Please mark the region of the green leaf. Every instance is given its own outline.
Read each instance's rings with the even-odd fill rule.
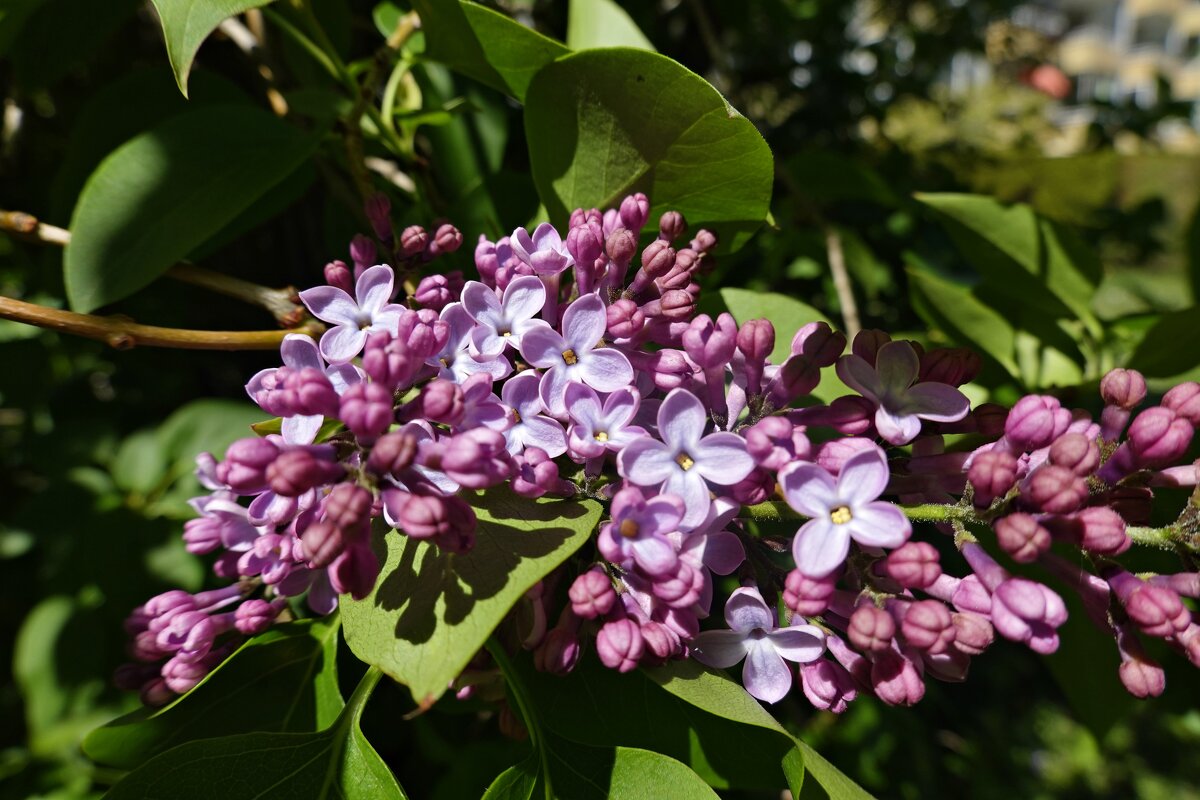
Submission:
[[[782,364],[791,353],[790,345],[795,332],[806,323],[817,321],[830,322],[820,311],[798,300],[782,294],[728,287],[720,289],[720,295],[729,311],[740,325],[751,319],[766,318],[776,327],[776,341],[770,359],[773,364]]]
[[[1077,238],[1063,227],[1038,217],[1030,207],[1022,204],[1006,206],[989,197],[965,194],[918,194],[916,198],[935,211],[962,254],[978,271],[990,290],[1004,295],[1053,319],[1072,316],[1082,321],[1095,337],[1103,335],[1100,325],[1091,310],[1091,300],[1102,276],[1098,259]]]
[[[212,107],[177,116],[125,143],[106,158],[87,181],[71,219],[72,239],[65,252],[65,278],[71,308],[86,313],[134,293],[220,230],[301,165],[315,149],[320,139],[253,107]]]
[[[626,746],[652,749],[683,762],[717,788],[778,789],[787,785],[798,792],[805,772],[789,736],[741,687],[705,670],[694,662],[674,662],[664,668],[623,675],[603,667],[594,659],[584,659],[570,675],[550,680],[532,670],[527,658],[515,661],[521,682],[530,696],[530,706],[541,727],[561,738],[589,746]],[[684,696],[688,688],[672,691],[674,680],[683,682],[702,694],[722,679],[744,698],[745,709],[738,715],[722,705],[731,699],[713,701],[708,709]]]
[[[343,708],[337,684],[336,670],[337,620],[300,621],[273,628],[247,642],[188,693],[160,710],[141,709],[95,730],[83,741],[84,752],[93,760],[128,770],[178,745],[196,740],[254,732],[312,732],[328,727]]]
[[[1147,332],[1130,357],[1127,366],[1140,371],[1148,377],[1155,378],[1172,377],[1188,371],[1200,364],[1200,348],[1193,345],[1200,326],[1200,307],[1194,306],[1185,310],[1164,314],[1159,319]]]
[[[411,689],[415,701],[425,708],[443,694],[521,596],[589,539],[599,519],[601,507],[595,501],[528,500],[501,489],[476,494],[470,501],[479,519],[475,549],[464,555],[449,555],[428,542],[415,540],[391,530],[374,542],[384,568],[372,594],[358,602],[343,597],[342,614],[347,644],[360,659],[376,666]]]
[[[784,168],[794,182],[795,190],[801,192],[805,198],[821,206],[831,205],[841,201],[865,201],[889,207],[899,206],[899,199],[894,191],[877,171],[863,163],[861,157],[852,157],[825,150],[812,150],[798,153],[787,159]]]
[[[543,66],[570,52],[565,45],[542,35],[499,13],[474,3],[451,0],[414,0],[413,6],[420,16],[426,37],[426,57],[523,101],[532,78]]]
[[[969,289],[936,276],[923,269],[909,268],[909,274],[914,306],[930,324],[942,329],[959,342],[977,347],[992,357],[1013,376],[1019,378],[1019,371],[1015,359],[1015,330],[1008,320],[977,299]]]
[[[703,780],[685,765],[667,756],[649,750],[627,747],[587,747],[549,736],[546,745],[551,780],[558,796],[581,800],[715,800],[719,797]]]
[[[169,59],[171,63],[180,92],[186,97],[188,93],[188,77],[194,58],[203,41],[226,19],[252,9],[268,5],[273,0],[151,0],[160,18]]]
[[[537,782],[540,768],[538,754],[534,753],[519,763],[505,770],[491,783],[483,796],[481,800],[529,800],[533,793]]]
[[[363,708],[381,672],[370,669],[333,725],[318,733],[252,733],[188,742],[161,753],[124,778],[105,796],[106,800],[208,800],[214,797],[275,797],[302,800],[394,800],[406,797],[392,773],[361,732],[359,725]]]
[[[682,212],[693,229],[703,225],[719,233],[724,250],[737,250],[768,216],[773,180],[772,152],[752,123],[737,113],[711,85],[676,62],[657,54],[625,47],[572,53],[542,68],[532,80],[525,101],[525,125],[534,182],[553,222],[564,223],[572,209],[613,206],[631,191],[644,191],[652,200],[651,219],[669,208]]]
[[[575,50],[594,48],[624,46],[654,51],[654,47],[624,9],[613,0],[570,0],[566,41],[568,47]]]

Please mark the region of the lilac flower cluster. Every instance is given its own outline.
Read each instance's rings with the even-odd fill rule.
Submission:
[[[377,239],[355,238],[349,264],[328,264],[325,284],[299,294],[310,312],[329,326],[319,341],[290,335],[281,348],[282,365],[254,375],[246,390],[265,413],[281,418],[279,433],[236,441],[220,463],[203,455],[198,473],[210,494],[192,502],[199,516],[184,527],[189,551],[216,555],[214,570],[230,586],[197,595],[168,591],[137,609],[129,621],[135,660],[122,677],[152,703],[192,687],[237,641],[297,612],[291,599],[304,594],[313,613],[329,614],[342,594],[361,599],[373,589],[381,568],[369,544],[373,518],[451,553],[474,547],[477,517],[461,491],[504,486],[523,497],[591,497],[607,506],[594,542],[525,597],[539,623],[523,638],[540,670],[561,674],[573,670],[590,642],[604,665],[622,671],[688,656],[720,669],[738,665],[747,691],[768,703],[785,698],[795,684],[816,707],[840,712],[860,693],[899,705],[920,700],[928,677],[957,682],[998,634],[1040,653],[1054,652],[1067,611],[1061,596],[1043,583],[1015,575],[997,561],[1038,562],[1080,596],[1091,617],[1117,642],[1121,682],[1140,698],[1163,692],[1163,671],[1147,654],[1140,637],[1160,638],[1200,666],[1200,627],[1181,597],[1200,597],[1200,574],[1133,575],[1115,560],[1137,537],[1187,549],[1195,545],[1200,509],[1194,500],[1167,528],[1147,528],[1156,487],[1195,487],[1198,467],[1180,462],[1200,421],[1200,384],[1180,384],[1156,406],[1132,415],[1147,393],[1141,375],[1116,369],[1100,385],[1105,407],[1098,422],[1046,395],[1024,397],[1011,408],[971,404],[961,390],[982,368],[978,355],[956,348],[930,350],[869,330],[848,341],[823,321],[800,325],[781,364],[772,363],[776,334],[772,321],[697,314],[698,276],[711,262],[717,238],[704,229],[684,242],[685,221],[670,211],[648,233],[649,202],[639,193],[609,211],[576,210],[565,238],[549,223],[493,242],[481,237],[474,254],[479,281],[455,273],[425,277],[398,303],[394,267],[374,263],[382,245],[405,277],[433,257],[458,249],[463,237],[450,226],[393,233],[385,203],[367,207]],[[812,393],[830,367],[856,393],[815,404]],[[722,603],[725,626],[708,621],[721,587],[735,587]],[[552,591],[565,576],[566,598]]]

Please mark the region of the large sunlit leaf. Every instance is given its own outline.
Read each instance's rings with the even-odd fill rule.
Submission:
[[[160,18],[168,55],[180,91],[187,97],[188,91],[188,76],[196,54],[204,40],[226,19],[252,9],[267,5],[274,0],[151,0]]]
[[[108,156],[88,179],[71,218],[72,239],[65,252],[65,280],[71,308],[85,313],[136,292],[219,231],[300,166],[314,151],[320,138],[285,123],[268,113],[251,107],[210,107],[177,116],[131,139]]]
[[[369,674],[328,729],[315,733],[251,733],[192,741],[163,752],[125,777],[105,796],[107,800],[209,800],[213,798],[287,798],[297,800],[402,800],[406,796],[388,767],[361,732],[359,724],[364,706],[378,673]]]
[[[130,769],[175,746],[195,740],[253,732],[312,732],[324,729],[338,716],[343,704],[337,687],[336,668],[337,620],[298,621],[273,628],[245,644],[190,692],[162,709],[142,709],[95,730],[84,741],[84,750],[93,760],[121,768]]]
[[[552,222],[563,225],[572,209],[613,206],[630,192],[643,191],[652,201],[651,220],[666,209],[680,210],[691,225],[712,228],[721,236],[722,250],[735,250],[767,219],[773,181],[772,152],[752,123],[734,110],[708,82],[667,57],[637,49],[613,48],[576,52],[542,68],[533,78],[526,96],[525,126],[534,181]]]
[[[565,45],[542,35],[500,13],[474,3],[455,0],[414,0],[413,7],[419,14],[426,37],[426,54],[429,58],[512,96],[519,100],[524,100],[527,88],[535,73],[543,66],[570,51]]]
[[[546,744],[548,766],[556,796],[576,800],[695,800],[718,800],[718,795],[693,771],[677,760],[650,750],[628,747],[587,747],[555,737],[549,737]]]
[[[374,541],[383,569],[374,591],[361,602],[343,598],[342,611],[346,640],[354,654],[410,688],[416,702],[425,707],[441,696],[485,642],[514,604],[530,588],[586,542],[600,518],[600,505],[593,500],[529,500],[497,488],[468,498],[479,518],[476,544],[471,552],[462,556],[445,553],[432,544],[390,531]]]

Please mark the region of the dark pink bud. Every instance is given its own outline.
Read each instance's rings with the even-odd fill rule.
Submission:
[[[569,230],[565,243],[566,248],[575,260],[576,265],[585,264],[593,264],[603,253],[604,240],[602,232],[598,226],[582,224],[573,227]]]
[[[938,348],[925,353],[920,359],[919,382],[933,382],[942,383],[957,387],[974,380],[978,375],[982,367],[982,360],[978,354],[966,348]]]
[[[1174,386],[1163,396],[1162,406],[1170,409],[1194,426],[1200,426],[1200,383],[1190,381]]]
[[[1100,393],[1106,405],[1114,406],[1127,411],[1132,410],[1143,401],[1147,392],[1146,382],[1141,373],[1135,370],[1117,368],[1110,371],[1102,379],[1100,383]]]
[[[1018,461],[1010,453],[993,450],[976,454],[968,471],[968,479],[974,489],[974,503],[976,507],[986,508],[997,498],[1005,496],[1016,483]]]
[[[934,655],[946,652],[955,639],[956,631],[949,609],[941,601],[931,599],[918,601],[910,604],[904,614],[901,624],[901,631],[908,644]]]
[[[1005,423],[1009,412],[1005,407],[994,403],[985,403],[975,407],[972,412],[972,417],[979,433],[988,440],[994,440],[1003,435]]]
[[[679,635],[664,624],[654,621],[640,623],[640,630],[644,645],[644,657],[647,664],[660,665],[682,653],[682,643]]]
[[[576,630],[562,627],[555,627],[549,631],[534,653],[534,665],[537,670],[556,675],[567,675],[576,667],[582,650]]]
[[[1129,427],[1128,442],[1133,460],[1139,468],[1152,469],[1167,466],[1183,456],[1191,442],[1193,434],[1192,424],[1168,408],[1160,406],[1148,409],[1139,414]]]
[[[661,239],[668,242],[672,242],[681,236],[687,230],[687,224],[682,214],[676,211],[667,211],[661,216],[659,224],[659,234]]]
[[[342,530],[330,520],[319,520],[309,525],[299,539],[303,553],[310,565],[315,568],[319,568],[327,566],[344,550],[345,544]]]
[[[478,522],[471,507],[459,498],[436,495],[418,495],[396,489],[384,491],[384,502],[388,517],[396,523],[404,533],[418,540],[452,535],[456,528],[467,528],[473,531]]]
[[[825,420],[825,424],[843,434],[855,436],[868,432],[873,424],[875,410],[873,404],[865,398],[857,395],[847,395],[833,399],[828,406],[828,414]]]
[[[1023,513],[1014,513],[996,520],[993,524],[999,546],[1016,561],[1022,563],[1032,563],[1051,546],[1051,533],[1031,515]]]
[[[695,298],[688,292],[677,289],[670,289],[663,292],[658,302],[658,315],[665,319],[673,321],[681,321],[688,320],[693,314],[695,310]]]
[[[347,530],[368,522],[373,500],[371,492],[352,483],[340,483],[332,489],[325,502],[325,518]]]
[[[386,431],[389,426],[394,422],[393,397],[392,393],[377,383],[364,382],[350,386],[341,397],[339,416],[349,429],[361,440],[365,442],[372,441]]]
[[[596,646],[598,655],[603,665],[621,672],[629,672],[636,667],[644,652],[644,643],[638,623],[631,619],[622,619],[608,622],[601,627],[596,639]]]
[[[693,368],[682,351],[670,349],[661,349],[650,354],[647,363],[653,381],[656,387],[665,392],[680,386],[693,376]]]
[[[1079,526],[1079,543],[1085,550],[1102,555],[1118,555],[1128,550],[1132,542],[1126,530],[1126,523],[1119,513],[1108,507],[1098,506],[1084,509],[1073,517]]]
[[[1049,453],[1050,463],[1069,469],[1075,474],[1082,477],[1089,475],[1099,466],[1100,458],[1099,449],[1095,442],[1083,434],[1071,432],[1060,436],[1051,446]]]
[[[296,497],[311,489],[336,481],[344,475],[345,471],[340,464],[329,459],[318,457],[308,450],[299,448],[281,453],[266,469],[266,478],[271,490],[284,497]]]
[[[398,431],[381,436],[373,446],[367,461],[367,469],[376,474],[397,476],[411,465],[417,453],[417,441],[411,434]]]
[[[703,568],[694,569],[685,562],[679,561],[677,567],[677,572],[673,575],[669,575],[655,580],[650,587],[654,596],[673,608],[687,608],[695,604],[703,587]]]
[[[363,369],[373,381],[392,391],[409,386],[417,369],[421,367],[423,361],[414,358],[403,343],[386,332],[375,332],[368,337],[362,358]]]
[[[808,460],[811,456],[811,445],[802,428],[779,416],[767,416],[745,431],[747,451],[764,469],[777,471],[790,462],[796,460]]]
[[[438,226],[428,247],[428,253],[431,258],[444,254],[456,252],[461,246],[463,241],[463,234],[454,226],[448,223]]]
[[[353,237],[350,244],[350,253],[355,269],[355,275],[359,274],[365,269],[377,263],[377,249],[374,241],[360,234]]]
[[[859,605],[850,616],[847,630],[848,638],[855,647],[865,653],[876,653],[889,650],[896,632],[893,618],[885,611],[873,605]]]
[[[923,589],[933,584],[942,573],[938,551],[930,543],[911,540],[889,553],[882,563],[883,572],[902,586],[911,589]]]
[[[339,260],[336,260],[327,264],[324,268],[324,277],[327,284],[341,289],[349,294],[353,294],[354,290],[354,280],[352,272],[344,262]]]
[[[622,269],[629,265],[637,251],[637,238],[632,232],[626,229],[618,229],[608,236],[605,243],[605,251],[609,258]]]
[[[639,306],[633,300],[621,298],[615,301],[606,308],[607,330],[610,336],[617,339],[627,339],[636,336],[643,328],[645,324],[645,316]]]
[[[507,442],[502,433],[486,428],[475,428],[453,436],[446,444],[441,460],[441,468],[453,479],[467,488],[478,489],[495,485],[508,478],[512,471],[513,464],[511,455],[507,452]]]
[[[924,683],[914,663],[890,648],[875,656],[871,669],[871,681],[872,687],[879,699],[890,705],[913,705],[922,699],[925,689]]]
[[[440,319],[438,313],[430,309],[422,309],[414,312],[409,311],[402,314],[399,321],[397,338],[406,348],[410,358],[421,361],[442,350],[450,338],[449,324]]]
[[[411,258],[424,252],[429,242],[429,235],[422,226],[414,225],[405,228],[401,233],[399,243],[399,254],[406,258]]]
[[[862,329],[855,337],[851,346],[852,353],[862,358],[874,367],[879,348],[891,341],[890,335],[879,329]]]
[[[252,437],[238,440],[229,446],[225,455],[225,460],[217,466],[218,479],[239,494],[255,494],[267,488],[266,470],[279,454],[279,447],[266,439]]]
[[[496,273],[500,266],[496,250],[496,245],[481,234],[474,252],[474,261],[482,282],[491,287],[495,287],[496,279]]]
[[[700,229],[690,243],[690,248],[702,254],[706,254],[715,249],[718,243],[718,238],[716,234],[706,229]]]
[[[591,619],[608,614],[616,603],[617,597],[610,579],[598,566],[582,573],[576,578],[568,592],[573,612],[578,616],[585,619]]]
[[[772,393],[777,396],[785,403],[812,392],[820,382],[821,377],[820,366],[805,355],[794,356],[788,358],[781,367],[776,378],[772,383],[773,388]]]
[[[250,636],[257,635],[265,631],[274,621],[283,607],[262,599],[251,599],[244,602],[235,610],[235,627],[240,633]]]
[[[848,671],[838,663],[824,658],[801,665],[799,672],[804,694],[815,707],[837,713],[843,713],[857,696],[856,684]]]
[[[413,296],[413,300],[422,306],[439,312],[449,303],[455,299],[450,290],[446,276],[438,274],[425,277],[419,283]]]
[[[619,209],[619,215],[623,226],[634,232],[640,231],[645,225],[648,219],[650,207],[648,199],[644,193],[635,193],[624,198]]]
[[[862,451],[876,448],[875,444],[869,439],[858,437],[845,437],[828,441],[820,445],[816,454],[815,462],[828,471],[836,475],[840,473],[845,462],[854,455]]]
[[[845,350],[846,338],[843,333],[833,331],[826,322],[812,322],[801,327],[794,336],[791,343],[791,351],[793,355],[803,355],[820,368],[831,366]]]
[[[1124,659],[1118,669],[1118,673],[1121,683],[1130,694],[1139,699],[1143,699],[1160,696],[1165,689],[1166,679],[1164,670],[1156,662],[1143,655]]]
[[[747,372],[749,377],[748,384],[753,394],[761,386],[762,368],[775,346],[775,328],[767,319],[753,319],[748,321],[739,329],[736,339],[737,348],[745,358]]]
[[[384,242],[389,242],[393,236],[390,217],[391,209],[390,201],[386,195],[377,192],[371,195],[364,204],[365,213],[370,224],[377,237]]]
[[[1064,467],[1047,464],[1036,470],[1021,490],[1021,498],[1034,508],[1053,514],[1063,514],[1071,512],[1081,507],[1088,497],[1088,488],[1085,480]]]
[[[1070,421],[1070,412],[1063,409],[1056,398],[1039,395],[1030,395],[1020,399],[1012,408],[1005,423],[1004,433],[1009,442],[1019,451],[1030,451],[1046,447],[1065,431]],[[1064,414],[1066,419],[1060,419]]]
[[[513,458],[514,467],[510,485],[514,492],[524,497],[537,498],[549,493],[570,494],[574,492],[574,486],[560,478],[557,464],[543,449],[530,445]]]
[[[1180,634],[1192,624],[1191,615],[1176,592],[1166,587],[1145,582],[1118,567],[1107,571],[1104,575],[1131,619],[1147,635],[1163,638]]]
[[[377,557],[365,541],[350,546],[330,564],[328,572],[331,585],[339,594],[350,594],[355,600],[361,600],[371,592],[381,569]]]
[[[735,500],[744,505],[755,505],[767,501],[773,493],[776,485],[776,478],[774,474],[757,466],[742,480],[730,486],[729,491]]]
[[[666,242],[662,240],[656,240],[646,247],[641,256],[641,271],[650,279],[657,278],[665,274],[674,266],[676,255],[675,250]]]
[[[836,577],[832,575],[821,578],[812,578],[803,574],[798,570],[794,569],[787,574],[783,596],[786,607],[795,614],[802,616],[816,616],[826,611],[835,589]]]
[[[955,640],[955,647],[968,655],[979,655],[994,642],[994,628],[987,618],[979,614],[968,612],[955,612],[951,616],[956,631]]]
[[[689,357],[703,369],[722,367],[730,362],[735,346],[735,338],[719,328],[708,315],[699,315],[691,323],[683,334],[682,341]]]
[[[433,422],[454,425],[461,421],[465,412],[465,403],[462,389],[454,382],[444,379],[434,379],[421,392],[418,400],[421,416]]]

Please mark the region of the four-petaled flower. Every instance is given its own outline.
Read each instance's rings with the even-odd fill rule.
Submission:
[[[547,322],[535,318],[545,302],[546,290],[540,279],[534,276],[521,276],[512,280],[503,291],[503,299],[498,298],[496,292],[484,284],[477,281],[467,282],[462,292],[462,306],[476,323],[471,335],[472,343],[481,355],[489,356],[499,355],[509,345],[519,350],[522,335],[529,330],[540,327],[548,327]]]
[[[532,236],[523,228],[516,229],[510,239],[511,251],[519,258],[530,265],[538,276],[553,276],[574,265],[574,261],[554,226],[548,223],[542,223],[535,230]]]
[[[510,374],[512,367],[506,358],[498,354],[477,357],[470,352],[470,338],[475,325],[474,321],[460,303],[456,302],[445,306],[440,314],[440,319],[447,323],[450,332],[445,347],[425,362],[439,369],[438,377],[461,384],[470,375],[482,372],[489,374],[493,380],[500,380]]]
[[[700,662],[716,668],[728,668],[746,659],[742,674],[743,685],[750,694],[766,703],[775,703],[785,697],[792,685],[792,671],[783,660],[807,664],[820,657],[825,649],[825,634],[815,626],[805,624],[779,628],[776,622],[776,615],[766,604],[756,587],[740,587],[733,592],[726,603],[724,613],[729,630],[711,630],[700,633],[692,643],[692,654]]]
[[[568,432],[568,445],[572,454],[581,458],[594,458],[608,451],[619,451],[637,437],[649,436],[643,427],[630,424],[637,412],[640,402],[640,394],[631,387],[624,387],[608,395],[602,403],[596,392],[588,386],[578,383],[570,383],[565,394],[565,404],[572,423]]]
[[[565,394],[568,384],[574,381],[583,383],[601,392],[613,392],[632,383],[634,378],[633,369],[627,357],[616,349],[600,346],[607,324],[605,305],[598,295],[587,294],[579,298],[566,309],[562,319],[562,334],[548,327],[529,330],[522,337],[520,352],[529,364],[547,370],[541,378],[540,395],[549,412],[558,417],[566,417]]]
[[[635,563],[646,574],[653,577],[668,575],[676,569],[678,562],[677,550],[667,534],[676,531],[683,514],[683,503],[671,494],[661,494],[649,499],[644,496],[641,490],[634,487],[626,487],[616,493],[611,504],[611,521],[602,527],[597,542],[598,548],[605,559],[628,569]]]
[[[551,459],[562,455],[567,448],[563,427],[558,421],[544,415],[544,406],[538,393],[539,377],[532,371],[527,371],[512,378],[505,383],[501,391],[502,402],[510,409],[510,425],[504,432],[509,452],[516,454],[531,446],[541,448]]]
[[[678,388],[670,392],[659,407],[657,421],[661,442],[648,437],[633,440],[618,454],[618,472],[635,485],[647,487],[661,486],[661,492],[678,495],[684,502],[686,510],[681,525],[686,530],[693,529],[706,519],[711,501],[708,483],[730,485],[742,480],[754,469],[755,461],[747,452],[744,438],[732,433],[720,432],[704,435],[709,418],[700,400],[686,389]]]
[[[378,265],[365,270],[357,279],[354,299],[341,289],[333,286],[321,286],[302,291],[299,296],[313,315],[334,326],[324,333],[320,341],[320,352],[330,363],[345,363],[357,356],[363,348],[369,333],[380,330],[395,334],[403,307],[389,302],[393,289],[394,276],[392,268],[386,265]]]
[[[837,362],[836,372],[843,382],[877,405],[874,421],[880,436],[891,444],[902,445],[912,441],[920,433],[922,421],[951,422],[963,419],[970,410],[969,400],[958,390],[946,384],[933,382],[912,383],[918,378],[920,363],[914,348],[906,341],[890,341],[879,347],[874,368],[859,355],[845,355]]]
[[[904,543],[911,534],[911,525],[902,510],[890,502],[876,500],[886,488],[889,477],[886,455],[878,446],[872,446],[848,458],[836,479],[823,468],[814,463],[794,462],[779,472],[779,480],[785,499],[794,510],[812,518],[799,529],[793,540],[792,551],[797,568],[805,575],[818,578],[833,572],[847,557],[851,539],[865,546],[894,548]]]

